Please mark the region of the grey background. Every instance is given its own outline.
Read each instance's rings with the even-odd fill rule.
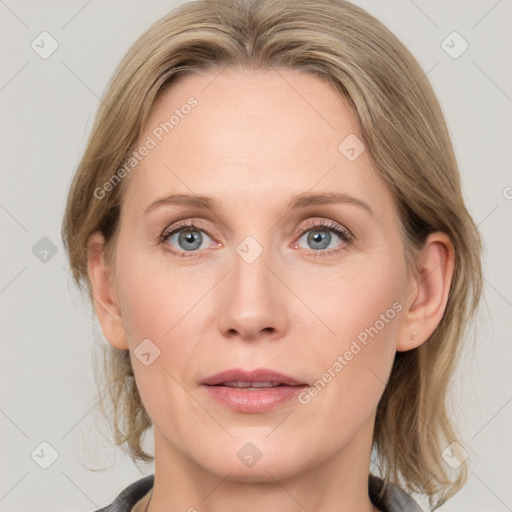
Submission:
[[[139,471],[120,450],[112,450],[107,427],[94,412],[95,392],[92,376],[92,355],[99,332],[88,305],[72,285],[60,237],[60,225],[68,187],[86,141],[96,107],[116,64],[131,44],[149,25],[170,10],[177,2],[157,0],[143,2],[76,0],[44,2],[0,0],[0,28],[2,64],[0,70],[0,123],[1,165],[0,222],[2,239],[0,289],[2,319],[0,407],[1,454],[0,459],[0,511],[90,511],[110,503],[126,485],[154,470],[151,464]],[[479,314],[475,351],[465,354],[455,386],[454,413],[461,421],[472,472],[467,486],[443,507],[441,512],[501,512],[512,510],[511,461],[512,392],[510,367],[512,347],[510,342],[512,297],[511,249],[512,201],[511,149],[512,135],[512,0],[451,1],[403,0],[357,2],[385,23],[418,58],[439,97],[449,125],[462,175],[464,193],[470,210],[485,239],[485,299]],[[30,46],[43,30],[49,32],[60,46],[51,56],[44,60]],[[446,53],[441,43],[455,30],[468,42],[469,48],[456,59]],[[49,442],[59,456],[47,470],[35,463],[49,461],[50,450],[39,443]],[[446,42],[456,51],[462,47],[453,37]],[[104,471],[91,471],[86,468],[111,466]]]

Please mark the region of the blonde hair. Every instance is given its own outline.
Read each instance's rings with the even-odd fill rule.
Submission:
[[[291,68],[311,73],[327,82],[348,100],[360,124],[360,132],[373,165],[391,191],[399,211],[405,251],[410,269],[414,268],[414,257],[430,232],[444,232],[450,237],[455,253],[455,269],[444,316],[432,336],[416,349],[396,354],[391,375],[378,406],[373,443],[385,484],[402,478],[410,490],[426,494],[435,509],[462,487],[468,476],[465,462],[456,472],[450,470],[440,457],[444,448],[457,439],[447,410],[449,385],[470,320],[474,317],[482,287],[480,235],[464,204],[457,165],[442,111],[423,70],[402,43],[381,23],[359,7],[342,0],[223,0],[217,1],[198,0],[184,4],[160,20],[136,41],[119,65],[99,107],[88,143],[72,184],[61,231],[76,284],[85,286],[93,300],[87,269],[87,240],[96,229],[103,233],[109,259],[113,253],[119,221],[121,199],[126,179],[113,187],[101,199],[95,194],[129,158],[158,95],[182,76],[203,70],[220,70],[225,66],[238,66],[250,69]],[[152,425],[136,388],[128,351],[119,351],[108,345],[104,359],[109,399],[113,405],[113,430],[116,444],[126,449],[134,461],[153,459],[141,447],[142,434]]]

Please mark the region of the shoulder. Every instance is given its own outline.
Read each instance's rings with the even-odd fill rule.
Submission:
[[[94,512],[130,512],[131,508],[153,487],[154,479],[154,475],[149,475],[131,484],[122,491],[111,504]]]
[[[383,512],[422,512],[422,510],[413,498],[397,485],[389,482],[386,495],[382,498],[378,496],[383,487],[384,480],[374,475],[370,474],[369,477],[369,493],[372,503]]]

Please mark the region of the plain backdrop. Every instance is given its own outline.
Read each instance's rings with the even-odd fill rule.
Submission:
[[[99,100],[118,61],[142,32],[178,3],[171,1],[74,0],[42,2],[34,0],[0,0],[0,109],[1,180],[0,205],[1,238],[0,295],[2,317],[0,408],[1,455],[0,460],[0,511],[23,512],[91,511],[108,504],[130,483],[154,471],[151,463],[139,470],[123,452],[113,449],[107,427],[96,413],[92,364],[95,344],[103,342],[86,300],[73,288],[60,236],[60,226],[68,187],[83,150]],[[462,424],[471,471],[467,486],[440,509],[444,512],[504,512],[512,509],[511,463],[512,399],[511,373],[512,283],[511,261],[512,205],[512,0],[479,0],[400,0],[392,1],[360,0],[356,2],[385,23],[417,57],[438,95],[449,126],[462,175],[464,196],[485,241],[485,296],[479,314],[474,352],[466,352],[458,371],[454,412]],[[48,52],[54,39],[59,47],[45,59],[31,45],[44,36]]]

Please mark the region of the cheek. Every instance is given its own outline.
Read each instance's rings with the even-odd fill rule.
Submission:
[[[192,305],[192,301],[197,298],[189,282],[178,272],[171,273],[168,268],[162,267],[159,257],[157,266],[153,264],[154,256],[139,254],[134,254],[133,249],[131,254],[125,252],[125,257],[120,258],[118,265],[118,287],[124,324],[129,334],[129,342],[130,348],[134,348],[144,338],[152,339],[159,345],[181,320],[185,318],[187,311]]]
[[[132,363],[142,396],[147,386],[154,392],[160,384],[167,390],[171,373],[184,384],[183,366],[198,358],[197,342],[200,338],[198,330],[205,317],[204,304],[208,301],[199,301],[211,286],[204,283],[204,277],[175,271],[171,272],[160,264],[151,265],[151,258],[141,255],[133,254],[119,262],[118,267],[119,283],[118,287],[124,326],[127,332],[128,343],[132,357]],[[149,351],[150,355],[143,358],[138,356]],[[151,393],[150,400],[154,400],[155,393]]]
[[[307,324],[309,336],[313,336],[321,350],[334,347],[338,349],[348,348],[352,340],[358,339],[362,344],[372,339],[392,340],[400,322],[405,281],[405,266],[399,261],[392,262],[392,253],[352,261],[348,264],[343,263],[337,268],[331,268],[326,272],[317,272],[315,276],[305,272],[294,274],[290,281],[294,282],[294,290],[307,307],[308,311],[302,306],[297,307],[295,321],[301,325]]]
[[[138,390],[145,408],[155,425],[165,425],[166,432],[176,442],[187,433],[179,419],[181,412],[188,413],[195,405],[184,390],[189,386],[185,370],[194,358],[193,305],[197,300],[197,295],[187,290],[187,286],[175,278],[165,277],[166,273],[161,270],[151,269],[141,261],[139,268],[134,261],[125,260],[119,269],[120,283],[121,308],[128,338],[132,364]],[[195,414],[200,415],[201,410],[195,410]]]
[[[405,267],[396,262],[392,263],[390,258],[382,258],[378,263],[365,265],[348,272],[340,270],[338,274],[333,273],[327,281],[315,281],[316,285],[306,293],[308,283],[304,280],[301,285],[304,300],[319,316],[323,325],[313,319],[310,323],[314,327],[308,332],[315,340],[313,353],[311,346],[305,348],[304,357],[315,362],[317,373],[313,378],[315,385],[311,395],[303,397],[303,404],[314,403],[328,415],[333,414],[342,421],[348,410],[353,419],[366,417],[377,405],[391,370],[396,350],[396,340],[402,319],[402,305],[405,282]],[[340,407],[333,408],[332,403],[337,403]]]

